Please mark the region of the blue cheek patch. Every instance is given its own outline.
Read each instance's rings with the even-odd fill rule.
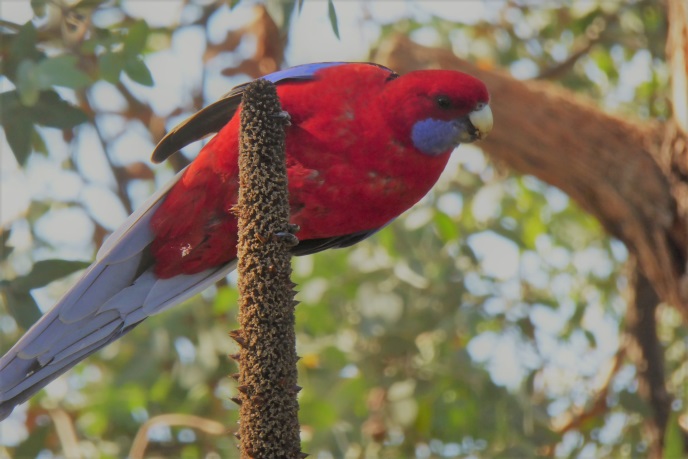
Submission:
[[[459,144],[458,140],[460,132],[460,128],[454,120],[447,121],[430,118],[416,122],[413,126],[411,134],[411,138],[415,147],[425,154],[432,156],[437,156],[455,148]]]

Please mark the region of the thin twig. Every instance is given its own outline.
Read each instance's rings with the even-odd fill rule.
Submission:
[[[133,442],[128,457],[131,459],[143,459],[149,441],[148,431],[156,425],[175,426],[183,426],[199,430],[207,434],[216,436],[223,435],[227,432],[227,429],[222,423],[197,416],[184,414],[164,414],[152,418],[146,421],[138,430]]]

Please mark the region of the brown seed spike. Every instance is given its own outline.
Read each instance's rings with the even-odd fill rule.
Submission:
[[[233,354],[229,354],[229,357],[237,362],[239,362],[241,361],[241,357],[240,353],[237,353]]]
[[[230,400],[231,400],[238,405],[241,406],[243,402],[239,397],[231,397]]]
[[[292,391],[296,393],[300,392],[303,388],[302,387],[298,385],[295,385],[292,387]]]
[[[309,455],[309,454],[304,452],[300,452],[298,456],[299,459],[304,459],[308,457]]]
[[[240,373],[233,373],[231,376],[233,379],[238,381],[240,376]]]
[[[249,389],[250,388],[246,385],[239,385],[238,387],[237,385],[237,390],[242,393],[246,395]]]
[[[291,273],[289,248],[283,243],[277,243],[272,236],[284,231],[289,221],[289,205],[285,156],[285,129],[282,120],[274,115],[282,112],[275,86],[266,80],[257,80],[244,88],[240,117],[239,188],[238,236],[237,249],[238,260],[239,322],[244,333],[242,337],[250,344],[250,351],[242,348],[238,391],[243,402],[240,408],[241,458],[298,457],[300,446],[297,396],[288,389],[296,384],[294,316],[292,285],[287,279]],[[274,381],[283,380],[285,390],[275,390]]]
[[[243,331],[239,329],[235,330],[233,330],[229,332],[229,336],[233,339],[243,348],[245,348],[247,344]]]

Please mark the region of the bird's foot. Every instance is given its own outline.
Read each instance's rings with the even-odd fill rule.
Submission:
[[[286,126],[290,126],[291,124],[291,118],[290,114],[286,111],[282,110],[282,111],[272,114],[271,117],[281,120],[284,125]]]
[[[294,247],[298,245],[299,241],[295,234],[297,232],[300,230],[300,226],[293,224],[289,224],[287,230],[288,231],[284,231],[276,232],[273,236],[275,240],[280,240],[289,247]]]
[[[299,240],[293,233],[287,232],[278,232],[273,235],[274,239],[282,242],[289,247],[294,247],[299,244]]]

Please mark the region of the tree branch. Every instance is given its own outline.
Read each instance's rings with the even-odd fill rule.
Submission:
[[[604,113],[593,104],[568,91],[546,81],[519,81],[501,72],[479,68],[458,58],[449,50],[428,48],[414,43],[405,37],[397,36],[381,46],[376,60],[403,73],[420,68],[435,67],[464,71],[482,79],[490,90],[495,120],[498,128],[480,145],[488,154],[519,172],[533,175],[561,189],[597,218],[609,233],[625,242],[631,252],[638,256],[640,266],[662,300],[677,305],[688,319],[688,290],[680,287],[686,268],[688,223],[679,214],[669,161],[662,161],[661,148],[665,135],[664,126],[651,122],[629,121]],[[682,145],[688,158],[688,135],[677,133],[677,144]]]
[[[654,414],[649,427],[650,457],[661,458],[662,444],[671,409],[672,396],[667,391],[664,373],[664,351],[657,335],[656,311],[659,301],[656,293],[646,277],[635,268],[635,264],[632,260],[629,264],[631,271],[631,284],[629,288],[626,321],[628,356],[637,368],[640,389],[640,393],[648,402],[652,408]]]

